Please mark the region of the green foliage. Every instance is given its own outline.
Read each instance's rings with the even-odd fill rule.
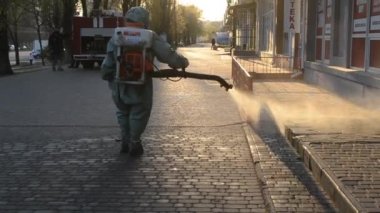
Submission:
[[[207,21],[203,23],[204,28],[203,33],[203,35],[207,37],[208,41],[210,41],[214,36],[215,38],[215,32],[222,31],[223,25],[224,24],[220,21]]]
[[[181,10],[183,15],[184,24],[184,28],[183,32],[181,32],[182,39],[186,45],[196,43],[196,38],[203,33],[203,25],[200,19],[202,13],[200,9],[193,5],[187,6],[180,5]]]
[[[181,42],[188,44],[195,43],[197,36],[201,35],[203,31],[203,26],[200,20],[202,14],[200,9],[192,5],[188,6],[178,5],[176,0],[148,0],[144,2],[144,5],[150,12],[151,17],[150,28],[159,34],[164,33],[166,34],[169,42],[176,45]]]
[[[41,3],[41,14],[42,22],[46,28],[52,30],[50,29],[60,28],[62,23],[63,15],[63,5],[61,0],[42,0]]]

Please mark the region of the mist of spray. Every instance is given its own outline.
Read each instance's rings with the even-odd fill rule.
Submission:
[[[232,90],[232,97],[244,113],[246,119],[252,123],[257,124],[264,119],[271,119],[280,131],[284,131],[284,125],[295,125],[303,127],[309,127],[320,130],[346,132],[352,133],[379,132],[380,113],[377,111],[372,111],[355,105],[340,98],[331,96],[326,93],[306,94],[289,93],[267,94],[254,94],[251,92],[243,92],[236,90]],[[262,115],[267,113],[267,117]]]

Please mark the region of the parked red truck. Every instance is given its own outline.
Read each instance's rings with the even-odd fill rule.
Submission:
[[[104,16],[92,17],[80,17],[74,16],[73,20],[72,47],[74,64],[77,68],[81,63],[84,69],[88,69],[93,68],[96,62],[100,65],[105,57],[107,44],[109,40],[112,36],[116,27],[121,27],[124,25],[124,21],[123,17],[108,17]]]

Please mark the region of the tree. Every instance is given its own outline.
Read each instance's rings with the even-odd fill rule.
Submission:
[[[87,0],[81,0],[82,10],[84,18],[85,17],[89,16],[88,15],[87,10],[88,12],[87,5]]]
[[[203,35],[205,35],[209,42],[214,36],[215,38],[215,32],[222,31],[223,31],[223,25],[222,21],[207,21],[203,23]]]
[[[93,10],[99,10],[100,8],[101,0],[93,0]]]
[[[76,11],[76,5],[77,1],[75,0],[67,0],[63,1],[63,17],[61,25],[63,29],[64,49],[65,47],[66,52],[65,53],[65,57],[66,61],[67,61],[71,60],[72,50],[71,44],[72,26],[72,18],[74,15]]]
[[[0,75],[8,75],[13,74],[13,72],[10,65],[9,55],[8,36],[8,30],[7,15],[7,11],[9,4],[10,3],[6,0],[0,0],[0,5],[1,3],[2,7],[0,7]]]
[[[1,4],[0,11],[0,75],[9,75],[13,74],[12,68],[11,67],[9,58],[8,29],[7,14],[9,7],[9,0],[0,0],[0,6]]]
[[[43,50],[41,39],[41,29],[43,25],[42,20],[43,20],[42,15],[42,10],[44,3],[45,3],[49,0],[25,0],[27,1],[22,1],[22,4],[19,4],[19,6],[23,7],[25,11],[31,14],[32,14],[33,17],[36,25],[36,29],[38,38],[39,44],[41,51]],[[44,54],[41,54],[42,65],[45,66],[45,59]]]
[[[202,23],[200,20],[201,14],[202,14],[200,9],[193,5],[187,6],[180,5],[183,14],[185,26],[185,29],[182,33],[182,38],[185,44],[187,45],[196,43],[196,40],[197,36],[202,34],[203,28]]]
[[[8,18],[8,28],[10,37],[15,47],[15,53],[16,65],[20,64],[19,52],[19,48],[18,29],[18,25],[23,14],[24,10],[23,8],[18,5],[21,4],[21,0],[14,0],[9,3]]]
[[[151,0],[146,2],[146,6],[149,11],[150,11],[151,19],[150,28],[159,34],[166,34],[168,39],[168,42],[171,42],[175,36],[174,37],[175,21],[175,16],[173,15],[176,7],[176,1],[172,0]]]
[[[130,8],[134,6],[141,6],[141,5],[143,1],[141,0],[123,0],[122,6],[123,14],[125,14],[128,10]]]
[[[41,13],[42,23],[44,27],[51,31],[51,30],[60,28],[62,23],[63,15],[63,1],[59,0],[43,0],[41,3]]]

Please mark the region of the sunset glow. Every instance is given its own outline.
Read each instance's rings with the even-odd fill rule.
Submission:
[[[224,16],[225,11],[227,6],[227,1],[225,0],[179,0],[179,4],[188,5],[194,5],[204,12],[202,17],[202,18],[206,20],[215,21],[222,21]]]

